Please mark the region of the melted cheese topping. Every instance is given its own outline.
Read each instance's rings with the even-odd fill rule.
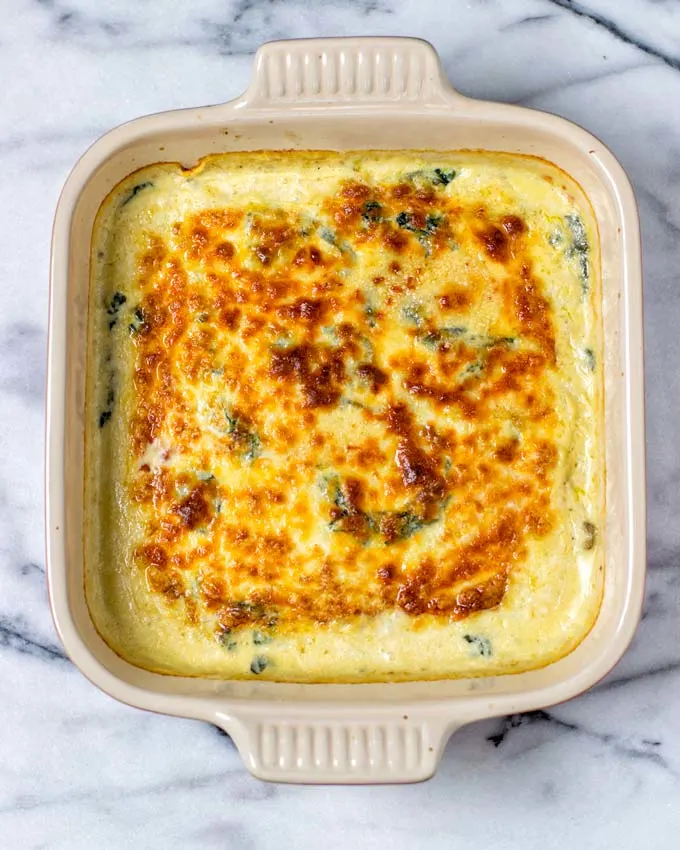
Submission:
[[[477,152],[261,152],[208,157],[190,172],[173,163],[150,166],[123,181],[105,201],[96,221],[93,244],[86,452],[86,590],[93,621],[112,649],[138,666],[173,674],[320,682],[385,681],[488,675],[528,670],[562,658],[586,636],[598,613],[602,584],[603,453],[598,243],[591,210],[579,187],[556,167],[535,158]]]

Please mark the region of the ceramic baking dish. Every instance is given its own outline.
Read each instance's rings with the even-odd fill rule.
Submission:
[[[52,245],[47,433],[47,565],[52,612],[60,637],[72,660],[92,682],[119,700],[141,708],[213,722],[230,734],[252,773],[265,779],[296,782],[405,782],[425,779],[434,772],[450,734],[463,724],[483,718],[534,709],[574,697],[605,675],[619,659],[633,636],[642,604],[645,566],[645,501],[641,274],[638,219],[632,188],[620,165],[601,142],[577,126],[549,114],[462,97],[449,86],[432,46],[419,40],[392,38],[352,38],[278,42],[265,45],[257,52],[253,84],[243,96],[227,104],[165,113],[136,120],[105,135],[82,157],[67,180],[56,213]],[[601,240],[605,358],[605,410],[607,482],[606,575],[602,607],[594,629],[574,652],[546,668],[516,675],[437,682],[359,685],[301,685],[261,682],[234,682],[164,676],[136,668],[114,654],[96,633],[88,613],[83,588],[83,466],[85,362],[90,242],[95,214],[108,192],[131,171],[161,160],[190,164],[213,152],[289,149],[489,149],[542,156],[565,170],[582,186],[594,207]]]

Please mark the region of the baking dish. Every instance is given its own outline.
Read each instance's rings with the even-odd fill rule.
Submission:
[[[645,525],[642,317],[639,230],[635,201],[627,176],[610,152],[596,138],[561,118],[517,107],[471,100],[455,92],[444,77],[435,50],[424,41],[396,38],[351,38],[277,42],[265,45],[256,54],[254,82],[244,95],[231,103],[146,117],[117,128],[98,141],[77,164],[66,182],[57,209],[53,233],[49,335],[46,484],[47,564],[51,606],[58,633],[71,659],[95,684],[118,699],[137,707],[214,722],[230,734],[252,773],[264,779],[295,782],[397,782],[422,780],[433,774],[450,734],[463,724],[483,718],[535,709],[576,696],[607,673],[626,649],[639,618],[644,589]],[[132,666],[114,654],[98,635],[89,616],[83,589],[83,462],[85,363],[90,244],[94,218],[103,199],[120,180],[138,168],[162,160],[191,164],[211,152],[290,149],[489,149],[542,156],[566,171],[583,187],[595,211],[601,242],[605,371],[605,410],[607,493],[605,589],[600,614],[590,634],[571,654],[543,669],[507,676],[432,682],[367,685],[299,685],[268,682],[236,682],[163,676]]]

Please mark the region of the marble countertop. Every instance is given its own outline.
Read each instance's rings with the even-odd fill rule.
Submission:
[[[137,848],[317,848],[456,848],[547,850],[570,847],[666,850],[680,846],[680,439],[676,436],[680,397],[680,289],[680,3],[673,0],[479,0],[465,3],[434,0],[331,0],[312,9],[307,0],[196,0],[90,3],[85,0],[7,0],[0,29],[0,150],[5,170],[0,203],[0,682],[0,845],[5,848]],[[421,36],[435,43],[454,85],[467,95],[529,105],[571,118],[601,137],[627,168],[637,191],[642,219],[645,259],[649,513],[649,572],[645,616],[632,647],[608,679],[577,700],[543,711],[470,725],[453,736],[436,778],[419,786],[364,788],[293,787],[264,784],[248,776],[230,740],[208,724],[150,715],[117,703],[94,688],[63,656],[49,617],[44,576],[42,459],[44,376],[50,227],[59,190],[74,161],[96,137],[120,122],[154,111],[226,100],[241,92],[249,79],[252,53],[261,41],[280,37],[344,34],[397,34]]]

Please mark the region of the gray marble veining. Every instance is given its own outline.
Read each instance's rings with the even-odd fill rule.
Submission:
[[[85,0],[6,0],[0,25],[0,146],[5,175],[0,190],[0,536],[0,846],[10,848],[258,848],[262,847],[343,848],[482,847],[491,850],[550,850],[564,847],[669,850],[679,845],[680,813],[680,458],[680,332],[680,3],[675,0],[481,0],[465,3],[436,0],[334,0],[313,5],[303,0],[198,0],[92,3]],[[229,739],[207,724],[153,716],[119,705],[93,688],[67,661],[55,635],[47,609],[42,528],[42,443],[48,249],[53,207],[68,170],[88,144],[109,127],[147,112],[230,99],[246,87],[253,50],[264,40],[280,37],[369,33],[415,35],[433,41],[455,86],[468,95],[517,103],[558,113],[587,127],[610,146],[628,170],[637,191],[644,233],[650,568],[644,620],[629,653],[604,682],[568,705],[469,726],[453,737],[437,777],[426,785],[388,788],[309,788],[265,785],[248,777]]]

